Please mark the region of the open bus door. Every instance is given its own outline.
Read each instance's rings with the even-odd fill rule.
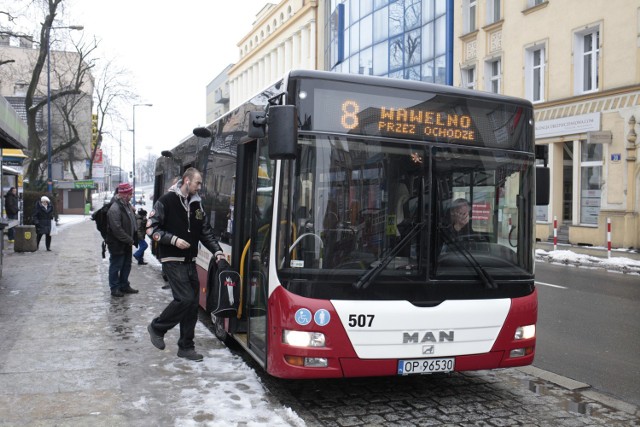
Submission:
[[[273,209],[273,162],[268,159],[266,145],[256,142],[245,144],[243,152],[245,158],[238,163],[244,165],[239,172],[243,174],[244,188],[238,193],[242,195],[242,209],[237,213],[239,222],[243,224],[241,233],[243,242],[240,265],[240,272],[243,279],[243,293],[241,299],[240,316],[246,320],[246,338],[236,333],[236,336],[259,361],[266,364],[267,344],[267,311],[269,250]]]

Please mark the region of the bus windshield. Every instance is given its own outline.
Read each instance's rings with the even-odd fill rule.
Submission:
[[[300,138],[298,158],[285,173],[284,208],[280,210],[279,224],[292,224],[279,227],[278,251],[279,267],[283,279],[317,281],[320,287],[330,277],[332,282],[355,285],[370,271],[378,270],[364,287],[378,287],[377,283],[410,283],[422,285],[458,279],[477,287],[501,279],[530,278],[533,273],[533,256],[526,233],[531,233],[530,229],[519,229],[517,224],[527,224],[534,207],[524,205],[524,194],[531,191],[532,158],[520,153],[433,144],[352,138],[335,136],[305,136]]]

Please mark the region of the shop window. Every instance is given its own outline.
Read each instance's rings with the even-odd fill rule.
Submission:
[[[580,184],[581,188],[580,197],[580,224],[597,225],[601,202],[601,198],[603,155],[603,149],[601,144],[589,144],[585,141],[581,141],[581,163]]]

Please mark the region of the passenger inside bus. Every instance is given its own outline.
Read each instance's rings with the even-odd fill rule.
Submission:
[[[471,206],[467,200],[463,198],[458,198],[453,202],[450,210],[451,222],[450,230],[452,237],[457,238],[470,235],[472,232],[469,222],[470,218]]]

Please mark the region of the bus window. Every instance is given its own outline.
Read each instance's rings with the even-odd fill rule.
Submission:
[[[202,190],[201,194],[206,195],[203,198],[203,205],[209,216],[209,220],[216,236],[226,243],[230,243],[233,230],[231,222],[233,218],[233,196],[235,181],[236,158],[218,153],[217,157],[212,157],[208,163]]]
[[[374,263],[402,240],[416,223],[421,221],[419,210],[420,200],[430,200],[425,191],[426,164],[424,150],[396,144],[365,144],[361,141],[319,137],[302,141],[292,185],[292,220],[299,230],[298,237],[294,239],[287,235],[289,245],[283,266],[293,269],[338,270],[350,270],[361,271]],[[415,236],[398,250],[399,257],[393,260],[393,268],[404,266],[417,266],[419,235]],[[408,268],[409,274],[415,274],[415,270]]]
[[[437,241],[435,252],[438,256],[434,266],[436,277],[448,277],[464,275],[476,278],[478,265],[496,275],[525,273],[532,269],[531,264],[522,265],[521,260],[525,259],[521,252],[527,249],[518,247],[518,240],[531,230],[514,231],[518,224],[530,220],[531,206],[525,206],[519,195],[527,191],[527,183],[524,177],[533,165],[530,160],[519,157],[513,153],[512,157],[466,149],[441,149],[435,157],[435,176],[438,202]]]

